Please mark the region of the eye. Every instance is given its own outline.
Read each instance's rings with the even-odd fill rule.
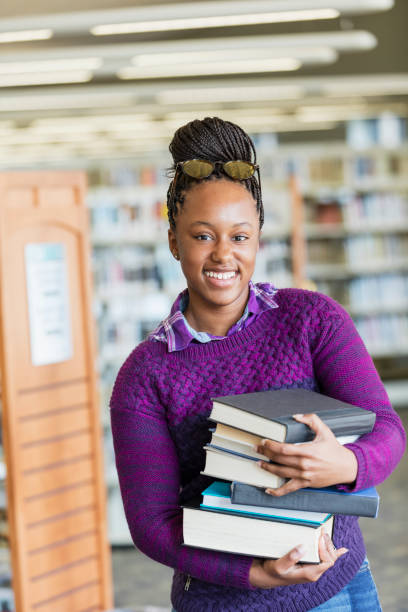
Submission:
[[[211,240],[211,236],[207,234],[200,234],[195,236],[196,239],[202,241],[206,241]]]
[[[233,237],[233,240],[239,242],[244,241],[248,239],[248,236],[244,235],[237,235]]]

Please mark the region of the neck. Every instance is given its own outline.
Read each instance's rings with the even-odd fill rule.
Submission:
[[[203,303],[199,300],[194,299],[194,296],[189,291],[189,302],[184,315],[192,328],[199,332],[205,332],[215,336],[225,336],[230,328],[239,320],[244,312],[248,298],[248,294],[235,303],[226,305],[218,305]]]

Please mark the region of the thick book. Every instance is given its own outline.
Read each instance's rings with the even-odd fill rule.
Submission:
[[[262,437],[289,443],[307,442],[314,438],[314,433],[308,426],[293,419],[292,415],[299,413],[316,413],[333,432],[335,436],[356,435],[361,435],[372,431],[375,421],[375,413],[332,398],[316,392],[302,389],[279,389],[213,398],[213,406],[209,418],[210,420],[237,428]]]
[[[265,455],[258,453],[255,449],[262,441],[263,437],[255,435],[228,425],[217,423],[215,430],[212,433],[211,440],[208,446],[227,452],[232,452],[244,457],[250,458],[251,457],[260,460],[270,460]],[[338,443],[345,444],[357,441],[360,435],[337,436]]]
[[[259,487],[268,488],[279,488],[286,480],[263,469],[258,465],[258,460],[250,457],[242,457],[234,453],[228,452],[205,446],[206,456],[206,460],[205,467],[202,474],[219,479],[231,481],[239,481]]]
[[[278,519],[285,522],[310,523],[320,525],[330,518],[330,514],[326,512],[314,512],[250,505],[238,504],[231,502],[231,483],[215,481],[202,492],[202,502],[199,506],[204,509],[212,509],[218,511],[224,511],[242,514],[246,514],[257,517],[268,517]]]
[[[286,522],[267,517],[257,517],[247,514],[241,514],[189,506],[184,506],[183,511],[183,540],[185,545],[206,549],[265,558],[279,558],[286,554],[295,547],[301,544],[305,545],[305,553],[300,561],[304,563],[319,563],[319,540],[322,533],[328,533],[332,538],[333,524],[333,515],[322,524],[294,522]]]
[[[262,489],[239,482],[233,482],[231,489],[231,502],[248,508],[252,506],[268,508],[276,508],[308,511],[327,512],[333,514],[342,514],[376,518],[378,514],[379,504],[379,495],[374,487],[351,493],[340,491],[333,487],[319,488],[303,488],[280,497],[274,497],[265,493]]]

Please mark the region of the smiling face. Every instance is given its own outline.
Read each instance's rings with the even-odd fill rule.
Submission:
[[[210,311],[227,309],[230,315],[236,311],[237,320],[241,316],[248,297],[248,283],[253,273],[259,242],[259,218],[254,200],[242,183],[219,179],[197,183],[186,192],[184,203],[176,218],[176,229],[169,229],[169,243],[171,251],[178,254],[187,283],[191,308]]]

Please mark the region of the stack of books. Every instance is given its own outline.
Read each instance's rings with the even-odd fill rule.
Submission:
[[[307,426],[293,419],[292,414],[314,412],[328,425],[341,443],[355,441],[360,435],[372,431],[375,421],[374,413],[314,392],[301,389],[265,391],[218,398],[214,399],[210,419],[217,424],[210,442],[206,447],[206,463],[203,473],[227,482],[216,481],[203,492],[201,503],[183,507],[183,537],[186,545],[269,558],[281,557],[298,544],[303,543],[307,551],[301,561],[305,563],[319,563],[318,544],[322,531],[332,536],[334,514],[354,514],[362,516],[377,516],[378,496],[374,489],[352,493],[344,493],[331,486],[325,489],[303,489],[278,498],[265,494],[264,488],[277,488],[283,484],[284,479],[259,468],[258,460],[270,461],[267,457],[257,452],[256,448],[264,438],[291,443],[303,443],[313,439],[314,434]]]

